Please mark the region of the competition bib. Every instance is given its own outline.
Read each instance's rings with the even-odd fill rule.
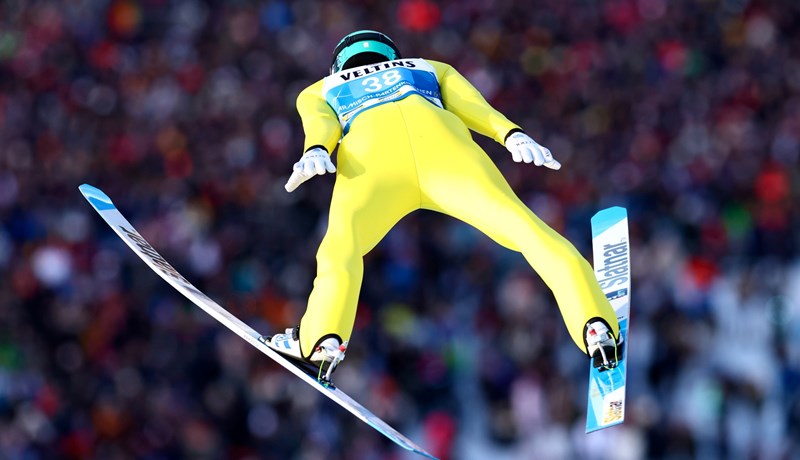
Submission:
[[[325,78],[323,82],[323,93],[326,100],[336,113],[343,129],[345,135],[348,131],[351,123],[356,116],[370,108],[386,103],[400,100],[412,94],[419,94],[438,107],[442,108],[440,88],[434,68],[424,60],[418,59],[402,59],[378,63],[341,71]]]

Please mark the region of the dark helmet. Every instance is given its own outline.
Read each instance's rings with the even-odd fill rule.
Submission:
[[[401,58],[398,48],[388,36],[379,32],[368,30],[360,30],[347,35],[339,43],[334,50],[331,70],[332,74],[345,69]]]

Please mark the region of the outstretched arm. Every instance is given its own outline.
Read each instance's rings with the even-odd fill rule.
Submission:
[[[336,168],[330,160],[330,155],[335,148],[341,136],[342,130],[338,119],[335,113],[326,102],[322,94],[322,80],[321,80],[302,91],[297,99],[297,109],[301,118],[305,134],[304,153],[300,160],[294,164],[293,172],[285,186],[286,191],[291,192],[301,184],[315,175],[335,172]]]
[[[491,138],[504,145],[510,151],[515,162],[533,163],[538,166],[543,165],[552,169],[559,169],[561,165],[552,156],[550,151],[537,143],[523,132],[521,128],[492,107],[472,84],[450,65],[435,61],[427,61],[435,68],[439,82],[445,108],[459,117],[470,129]]]
[[[316,146],[323,147],[328,153],[332,153],[338,142],[342,133],[341,125],[334,111],[326,102],[322,93],[322,80],[302,90],[297,99],[296,106],[301,119],[305,135],[304,152]]]
[[[520,127],[509,120],[501,113],[494,109],[471,83],[450,65],[435,61],[427,61],[435,68],[439,82],[445,108],[459,117],[470,129],[493,139],[502,144],[512,130],[523,131]]]

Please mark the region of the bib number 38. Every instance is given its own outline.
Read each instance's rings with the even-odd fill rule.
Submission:
[[[366,92],[374,92],[379,91],[388,86],[392,86],[402,78],[400,72],[396,70],[391,70],[376,76],[370,77],[363,80],[362,83]]]

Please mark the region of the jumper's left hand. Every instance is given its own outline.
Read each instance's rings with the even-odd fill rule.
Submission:
[[[540,145],[525,133],[521,132],[515,132],[508,137],[505,142],[506,148],[511,152],[513,161],[518,162],[533,163],[537,166],[544,166],[550,169],[557,170],[561,168],[561,164],[554,158],[550,150]]]
[[[301,159],[293,167],[293,172],[285,186],[286,192],[292,192],[300,185],[316,175],[322,175],[326,173],[332,173],[336,172],[336,168],[331,161],[329,153],[325,149],[317,147],[305,152]]]

